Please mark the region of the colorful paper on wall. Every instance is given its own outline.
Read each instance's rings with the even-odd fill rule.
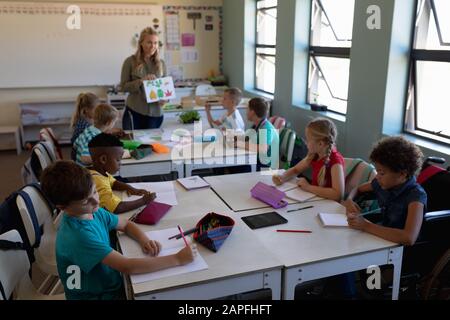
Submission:
[[[183,33],[181,36],[181,40],[183,48],[184,47],[191,47],[195,46],[195,34],[191,33]]]
[[[166,77],[153,80],[147,80],[143,82],[147,102],[150,103],[156,102],[162,100],[171,100],[176,98],[174,83],[172,77]]]

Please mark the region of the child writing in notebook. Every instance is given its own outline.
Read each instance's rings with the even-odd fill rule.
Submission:
[[[94,180],[98,194],[99,194],[100,206],[111,212],[118,214],[123,213],[138,208],[147,204],[154,200],[156,196],[155,194],[142,189],[136,189],[126,183],[116,180],[112,175],[119,170],[121,161],[124,151],[122,142],[118,138],[113,135],[104,133],[100,133],[89,142],[89,150],[92,160],[92,167],[90,171]],[[126,191],[128,195],[143,196],[135,201],[123,201],[112,191]]]
[[[211,106],[207,103],[205,106],[205,110],[207,115],[208,121],[211,127],[218,128],[224,130],[232,130],[237,131],[244,132],[245,128],[245,125],[241,115],[237,107],[240,103],[242,98],[242,93],[240,89],[236,88],[229,88],[224,91],[224,95],[223,97],[222,104],[226,112],[220,119],[213,120],[211,113]]]
[[[317,118],[308,123],[305,132],[308,150],[308,155],[294,167],[288,170],[282,175],[273,175],[273,181],[276,185],[280,185],[292,178],[297,176],[310,167],[312,168],[312,180],[311,184],[303,177],[299,179],[298,186],[305,191],[312,193],[320,197],[340,202],[344,195],[344,160],[341,154],[337,150],[335,146],[337,137],[337,130],[333,122],[325,118]]]
[[[375,145],[369,157],[374,163],[377,173],[373,181],[361,185],[349,194],[349,199],[343,203],[346,207],[349,227],[370,233],[387,240],[409,246],[414,244],[419,234],[427,201],[427,195],[421,186],[416,182],[415,175],[422,165],[423,154],[417,146],[400,136],[383,138]],[[360,216],[360,207],[351,200],[359,193],[374,192],[378,200],[382,215],[381,225],[373,223]]]
[[[91,164],[92,160],[89,152],[88,145],[92,138],[99,134],[103,132],[111,132],[118,118],[119,113],[116,108],[108,104],[100,104],[95,108],[94,113],[94,123],[83,131],[74,142],[73,146],[76,156],[76,161],[78,164],[86,166]]]
[[[106,210],[99,207],[98,195],[90,173],[87,169],[80,166],[71,161],[57,161],[44,170],[41,179],[42,190],[63,214],[56,238],[56,257],[58,272],[64,288],[66,299],[71,300],[78,300],[121,299],[125,297],[121,274],[132,274],[147,273],[175,266],[183,265],[192,262],[196,253],[195,247],[186,246],[175,254],[158,257],[162,245],[158,242],[151,240],[142,232],[136,224],[122,217],[112,214]],[[149,256],[142,258],[126,258],[110,246],[109,231],[116,230],[123,232],[138,242],[143,252]],[[79,278],[79,285],[73,285],[73,280],[68,279],[74,275],[74,270],[78,270]]]

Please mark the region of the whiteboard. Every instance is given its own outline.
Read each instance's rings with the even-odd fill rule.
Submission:
[[[150,26],[157,26],[160,33],[160,41],[164,43],[163,9],[161,5],[119,4],[78,4],[81,10],[80,29],[70,30],[65,24],[70,15],[67,11],[69,3],[0,2],[0,39],[1,43],[0,58],[0,88],[49,87],[78,86],[108,86],[118,84],[123,61],[136,51],[137,37],[143,28]],[[162,50],[161,57],[165,57]]]

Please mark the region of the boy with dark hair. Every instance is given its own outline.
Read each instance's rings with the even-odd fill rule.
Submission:
[[[157,257],[161,249],[161,243],[149,239],[134,223],[111,213],[99,207],[98,196],[91,175],[88,170],[70,161],[57,161],[45,169],[42,175],[41,182],[43,192],[58,209],[62,210],[63,214],[56,238],[56,257],[58,272],[64,288],[66,298],[70,300],[75,299],[87,300],[92,299],[119,299],[124,298],[123,282],[120,273],[131,274],[152,272],[166,268],[186,264],[192,261],[195,254],[188,245],[175,254],[161,257]],[[125,257],[110,247],[109,231],[113,230],[122,231],[139,243],[144,253],[149,253],[150,257],[130,259]],[[71,282],[69,278],[73,275],[77,269],[80,275],[78,285]]]
[[[238,140],[234,146],[258,153],[257,162],[257,170],[259,170],[263,167],[270,167],[274,169],[278,169],[279,151],[279,136],[277,131],[267,118],[269,110],[269,105],[267,101],[262,98],[254,98],[249,101],[247,112],[247,119],[254,124],[251,130],[246,132],[249,141],[244,141]]]
[[[101,133],[93,138],[89,143],[89,149],[92,159],[92,167],[90,171],[94,180],[100,200],[100,206],[111,212],[118,214],[133,210],[147,204],[155,199],[156,195],[145,190],[141,189],[136,189],[125,183],[117,180],[111,175],[119,170],[122,157],[124,152],[122,143],[117,137],[105,133]],[[142,198],[132,201],[123,201],[112,191],[125,191],[130,195],[142,196]]]
[[[421,186],[416,182],[415,175],[422,165],[423,155],[418,147],[401,136],[383,138],[375,146],[369,158],[373,161],[378,174],[373,181],[361,185],[351,193],[348,200],[344,202],[346,207],[349,226],[375,235],[390,241],[410,246],[415,243],[420,231],[427,201],[427,195]],[[351,199],[358,193],[371,192],[375,192],[383,217],[381,225],[372,223],[359,215],[360,209]]]

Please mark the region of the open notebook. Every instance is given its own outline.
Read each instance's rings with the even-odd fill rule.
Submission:
[[[134,284],[150,281],[163,278],[201,270],[208,269],[208,265],[200,254],[198,252],[193,262],[183,266],[178,266],[149,273],[133,275],[130,275],[131,282]],[[185,244],[183,239],[174,239],[168,240],[168,238],[179,233],[179,229],[175,227],[156,231],[145,232],[148,238],[160,242],[162,246],[162,249],[159,256],[165,256],[173,254],[184,248]],[[137,244],[131,248],[122,248],[124,256],[131,258],[141,258],[147,256],[142,251],[139,245]]]
[[[302,190],[301,188],[297,186],[298,178],[294,178],[277,187],[272,181],[271,185],[275,186],[279,191],[285,192],[287,198],[297,201],[302,202],[308,201],[316,196],[315,194]]]
[[[347,217],[346,214],[336,213],[319,213],[318,216],[321,222],[324,227],[348,227]]]
[[[208,187],[211,185],[208,183],[200,177],[198,176],[193,176],[191,177],[183,178],[176,180],[187,190],[197,189],[200,188]]]

